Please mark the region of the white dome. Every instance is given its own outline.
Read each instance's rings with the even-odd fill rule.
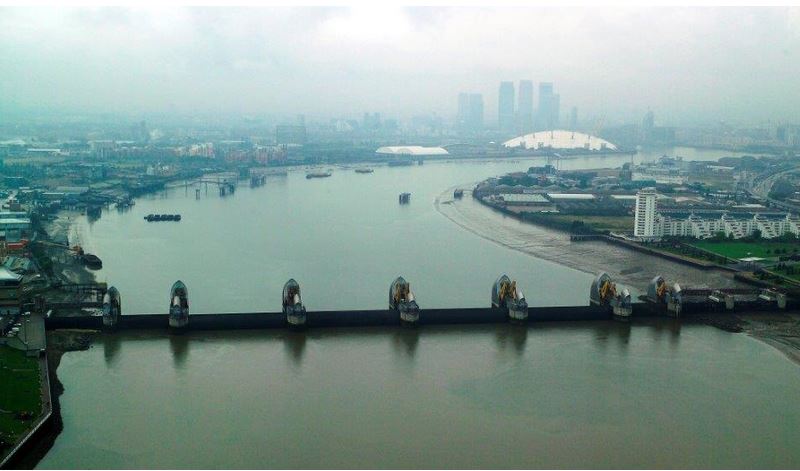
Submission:
[[[440,147],[407,146],[385,146],[377,149],[376,153],[380,154],[401,155],[423,156],[430,155],[448,155],[448,151]]]
[[[601,138],[578,132],[563,130],[553,130],[551,131],[544,131],[528,134],[506,141],[503,146],[511,148],[522,147],[526,149],[538,149],[542,148],[563,149],[609,150],[618,150],[617,146]]]

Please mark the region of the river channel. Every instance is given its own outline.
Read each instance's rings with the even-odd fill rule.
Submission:
[[[800,369],[776,350],[744,335],[664,319],[623,325],[611,322],[514,326],[426,327],[422,329],[377,329],[196,333],[174,337],[148,331],[99,336],[91,350],[64,354],[58,372],[65,389],[61,401],[64,429],[39,468],[389,467],[394,468],[445,467],[798,467]],[[194,188],[176,188],[140,199],[130,212],[105,211],[94,223],[78,217],[72,237],[105,262],[97,277],[121,289],[124,314],[166,312],[170,284],[179,278],[188,284],[192,313],[279,311],[281,285],[292,276],[300,282],[308,309],[385,308],[390,280],[401,274],[411,282],[421,307],[487,306],[492,282],[503,271],[516,278],[532,306],[587,304],[589,283],[602,262],[580,263],[542,252],[549,244],[513,244],[520,231],[503,229],[498,237],[479,224],[496,225],[493,215],[482,220],[476,208],[443,214],[441,197],[450,188],[542,163],[535,160],[492,162],[430,162],[414,167],[376,167],[373,174],[355,174],[352,169],[335,169],[331,178],[307,180],[301,170],[269,179],[263,188],[239,187],[233,196],[219,197],[213,187],[196,198]],[[614,167],[630,160],[629,156],[564,160],[562,168]],[[150,213],[181,213],[182,222],[146,223],[142,217]],[[687,159],[714,159],[727,154],[678,150]],[[412,192],[410,205],[398,205],[397,194]],[[635,160],[656,158],[661,152],[636,156]],[[639,264],[653,271],[648,257]],[[542,237],[561,237],[547,230]]]

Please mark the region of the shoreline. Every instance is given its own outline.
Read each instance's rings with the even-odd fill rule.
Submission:
[[[47,333],[48,343],[46,358],[47,376],[49,383],[50,408],[49,415],[41,425],[39,429],[32,433],[28,440],[4,465],[2,469],[34,469],[51,449],[63,429],[63,422],[61,411],[60,397],[64,392],[64,387],[58,376],[58,371],[63,355],[68,352],[87,350],[94,341],[98,332],[75,330],[61,330]]]
[[[735,312],[723,316],[708,314],[686,319],[690,319],[733,333],[743,333],[776,349],[796,365],[800,366],[800,316],[795,312],[778,312],[768,315],[755,316],[746,312],[740,313]],[[478,229],[442,210],[441,205],[455,205],[459,201],[452,198],[453,190],[467,187],[471,184],[463,184],[449,188],[436,197],[434,204],[437,211],[456,225],[479,237],[511,250],[518,251],[526,255],[540,258],[588,273],[593,273],[569,263],[563,263],[566,259],[558,260],[558,257],[543,257],[538,253],[512,246],[500,240],[488,236]],[[681,261],[651,253],[645,250],[640,251],[630,247],[626,244],[615,244],[607,240],[579,242],[583,247],[587,244],[603,244],[616,246],[641,257],[652,257],[658,260],[666,260],[670,263],[687,269],[730,276],[730,282],[759,286],[757,283],[752,283],[730,270],[723,270],[716,266],[703,267],[698,264],[687,265]],[[536,227],[537,224],[497,211],[485,203],[479,202],[474,204],[493,215],[504,219],[511,218],[519,224]],[[549,231],[556,231],[568,237],[568,233],[545,226],[538,226]],[[470,192],[465,191],[463,198],[472,197]],[[598,256],[596,252],[591,256]],[[615,270],[622,270],[619,266]]]
[[[453,189],[470,187],[470,184],[462,184],[446,189],[435,198],[434,204],[435,210],[461,228],[483,239],[512,250],[592,275],[605,271],[616,280],[642,294],[653,277],[660,275],[669,280],[681,281],[683,285],[701,286],[708,283],[720,288],[750,286],[734,278],[733,273],[726,270],[710,269],[670,258],[635,250],[625,244],[619,244],[604,240],[587,240],[579,242],[572,241],[568,232],[535,223],[498,211],[475,199],[469,191],[465,191],[461,199],[453,199]]]

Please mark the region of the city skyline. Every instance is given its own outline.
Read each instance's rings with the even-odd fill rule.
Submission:
[[[563,111],[577,105],[584,117],[600,116],[614,122],[637,121],[649,109],[657,110],[660,121],[673,125],[726,121],[747,124],[791,121],[800,102],[791,92],[800,69],[800,14],[797,8],[659,8],[655,9],[485,8],[261,8],[229,9],[218,16],[214,10],[198,8],[139,9],[135,8],[5,8],[0,11],[0,52],[8,59],[2,66],[0,113],[8,117],[42,112],[61,113],[307,115],[311,117],[358,116],[367,109],[403,119],[428,112],[450,117],[458,113],[452,97],[463,89],[484,95],[484,110],[497,109],[495,88],[501,80],[528,80],[557,83]]]
[[[800,8],[561,6],[529,2],[527,6],[187,6],[155,5],[0,7],[0,469],[681,469],[800,469],[797,393],[800,383],[800,98]]]

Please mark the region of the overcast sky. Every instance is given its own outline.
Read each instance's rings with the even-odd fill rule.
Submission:
[[[448,118],[455,114],[458,91],[483,92],[487,122],[496,121],[497,91],[500,80],[552,81],[561,97],[562,114],[575,104],[583,116],[604,116],[609,120],[638,118],[651,107],[659,122],[670,124],[721,120],[754,124],[767,120],[800,122],[800,10],[784,8],[598,9],[574,8],[353,8],[173,8],[161,9],[80,8],[0,9],[0,112],[56,110],[126,113],[164,112],[272,115],[303,113],[310,117],[357,116],[368,110],[402,118],[433,111]]]

